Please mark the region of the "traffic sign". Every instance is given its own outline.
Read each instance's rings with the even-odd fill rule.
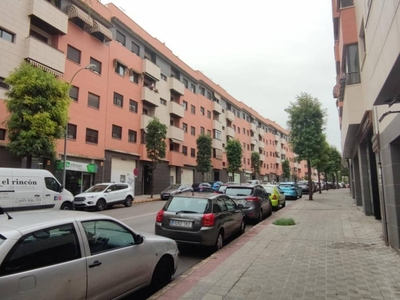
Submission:
[[[136,177],[138,174],[138,170],[136,167],[133,171],[133,173]]]

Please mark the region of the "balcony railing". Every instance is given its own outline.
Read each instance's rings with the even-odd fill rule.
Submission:
[[[140,128],[142,129],[146,129],[147,125],[153,120],[153,116],[152,118],[151,116],[144,114],[141,115],[141,119]]]
[[[54,5],[47,1],[39,0],[31,0],[28,14],[35,17],[41,21],[37,21],[33,18],[31,18],[35,25],[41,29],[51,34],[55,34],[59,33],[64,35],[67,34],[68,28],[68,16]]]
[[[172,101],[169,104],[169,113],[177,117],[183,118],[184,116],[184,107],[180,104],[176,102]]]
[[[143,59],[142,64],[142,68],[143,72],[152,77],[158,81],[160,80],[161,76],[161,72],[159,67],[151,61],[147,59]]]
[[[182,142],[184,141],[184,133],[183,129],[180,128],[175,126],[170,126],[168,129],[168,138],[169,138]]]
[[[170,77],[169,80],[169,84],[170,90],[171,90],[175,93],[179,94],[180,95],[184,95],[185,87],[183,83],[176,78],[174,77]]]
[[[143,86],[142,91],[142,101],[146,102],[148,105],[153,106],[159,106],[160,104],[160,94],[149,88],[145,86]]]

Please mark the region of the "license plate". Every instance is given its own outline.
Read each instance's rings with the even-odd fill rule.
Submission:
[[[170,220],[170,224],[171,226],[184,227],[188,227],[188,228],[192,227],[192,222],[188,221],[182,221],[174,220]]]

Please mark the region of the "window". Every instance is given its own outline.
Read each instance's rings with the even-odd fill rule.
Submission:
[[[201,115],[204,115],[205,113],[205,108],[204,107],[200,107],[200,111]]]
[[[93,68],[93,72],[97,74],[101,74],[101,70],[102,64],[101,62],[91,57],[90,60],[90,64],[93,64],[97,67]]]
[[[122,64],[118,62],[117,61],[115,68],[115,72],[121,76],[124,76],[126,71],[127,67]]]
[[[211,130],[207,130],[207,134],[211,136]]]
[[[112,125],[112,138],[119,139],[119,141],[122,137],[122,127],[116,125]]]
[[[350,85],[351,84],[355,84],[360,83],[360,69],[359,62],[358,47],[357,43],[352,45],[347,45],[345,49],[346,53],[345,59],[346,59],[345,63],[346,69],[346,84]]]
[[[238,133],[240,133],[240,127],[237,127]]]
[[[196,109],[195,106],[191,105],[191,113],[194,114],[195,114]]]
[[[13,43],[15,38],[15,35],[10,32],[9,32],[4,29],[0,28],[0,38],[1,38],[8,41]]]
[[[69,91],[69,96],[72,100],[77,102],[79,97],[79,88],[75,86],[71,86],[70,90]]]
[[[100,99],[100,97],[94,94],[90,93],[88,93],[88,106],[90,107],[99,109]]]
[[[77,125],[71,124],[68,123],[67,130],[67,138],[70,139],[76,140],[77,130]]]
[[[340,0],[340,8],[349,7],[349,6],[353,6],[353,0]]]
[[[205,134],[205,128],[203,127],[201,127],[201,134]]]
[[[140,46],[134,42],[132,40],[131,45],[131,52],[132,52],[139,56],[140,54]]]
[[[86,131],[86,142],[89,143],[98,144],[98,131],[96,130],[87,128]]]
[[[1,77],[0,78],[0,88],[2,88],[8,90],[9,90],[9,85],[5,83],[5,78]]]
[[[211,111],[207,110],[207,118],[210,119],[211,119]]]
[[[146,142],[146,133],[144,129],[141,129],[141,144],[145,144]]]
[[[0,129],[0,140],[5,140],[6,133],[6,129]]]
[[[121,225],[109,220],[95,220],[91,221],[82,222],[82,225],[85,231],[87,239],[89,244],[91,255],[103,252],[107,252],[116,249],[135,246],[135,240],[133,234]]]
[[[196,93],[196,86],[193,84],[191,84],[191,91],[194,93]]]
[[[135,101],[131,99],[130,98],[129,106],[129,110],[132,112],[137,113],[138,111],[138,103]]]
[[[183,123],[183,127],[182,128],[185,133],[187,133],[187,124],[185,123]]]
[[[205,96],[205,88],[204,87],[200,87],[200,91],[201,95]]]
[[[29,33],[29,36],[31,36],[45,43],[48,43],[48,38],[45,36],[31,29]]]
[[[137,141],[137,132],[132,130],[129,130],[128,133],[128,141],[134,143],[138,142]]]
[[[160,75],[162,80],[167,81],[167,76],[161,73]]]
[[[187,153],[187,146],[183,146],[182,148],[182,152],[186,157]]]
[[[193,148],[191,148],[191,157],[195,157],[195,149]]]
[[[193,135],[194,137],[195,133],[195,127],[191,126],[191,135]]]
[[[188,105],[188,104],[185,100],[184,102],[183,100],[182,105],[185,111],[186,109],[187,111]]]
[[[113,103],[116,107],[117,106],[122,108],[123,106],[123,96],[115,92],[114,93]]]
[[[60,192],[60,184],[52,177],[45,177],[44,179],[46,188],[49,190],[57,192]]]
[[[80,64],[81,60],[81,51],[69,45],[68,44],[67,53],[67,58],[79,64]]]
[[[210,91],[207,91],[207,98],[211,100],[212,99],[212,95]]]
[[[139,74],[131,70],[129,71],[130,73],[130,81],[137,84],[139,83]]]
[[[214,138],[218,140],[221,140],[221,131],[218,130],[214,130]]]
[[[116,34],[116,41],[124,46],[125,46],[126,40],[126,39],[125,35],[120,32],[117,29]]]
[[[183,79],[183,83],[186,89],[187,87],[188,89],[188,80],[187,79]]]
[[[165,106],[167,105],[167,101],[164,99],[160,98],[160,104],[161,104]]]
[[[15,244],[3,262],[0,269],[0,276],[3,276],[27,271],[63,263],[81,258],[80,248],[75,228],[73,224],[64,224],[40,230],[25,235]]]

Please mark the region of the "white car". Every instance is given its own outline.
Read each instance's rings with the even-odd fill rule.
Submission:
[[[93,186],[84,192],[75,196],[74,199],[74,205],[76,210],[80,210],[93,208],[99,211],[101,211],[116,204],[123,204],[127,207],[131,206],[134,200],[134,196],[133,189],[126,183],[100,183]]]
[[[147,234],[139,234],[123,223],[109,216],[77,211],[42,211],[8,212],[8,216],[0,209],[0,299],[28,300],[33,299],[55,299],[59,300],[80,299],[112,299],[121,298],[145,286],[153,285],[157,290],[169,283],[177,268],[179,251],[176,242],[168,238]]]

